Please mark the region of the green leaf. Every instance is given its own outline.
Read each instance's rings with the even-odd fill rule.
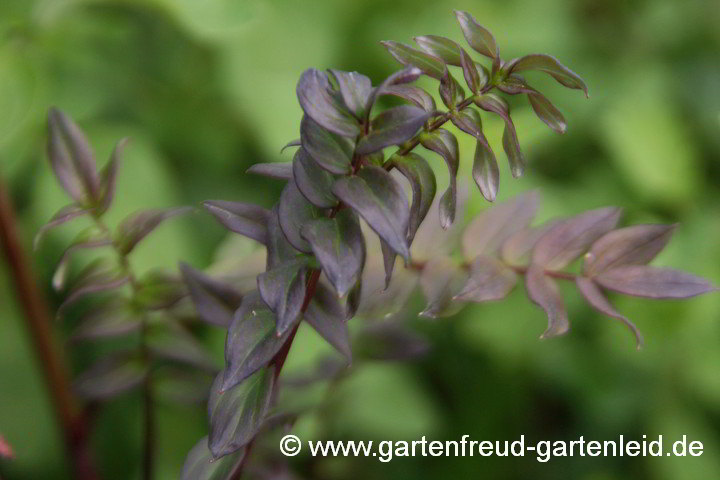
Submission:
[[[109,161],[101,171],[99,180],[100,184],[99,203],[96,212],[100,215],[107,211],[111,205],[113,200],[116,187],[116,179],[124,149],[129,140],[128,138],[124,138],[117,143],[112,153]]]
[[[455,11],[456,18],[459,23],[467,42],[474,50],[483,55],[493,59],[499,56],[499,51],[495,39],[492,34],[478,23],[472,15],[467,12],[461,11]]]
[[[320,167],[304,149],[300,148],[295,154],[292,165],[292,173],[296,186],[305,198],[314,205],[320,208],[331,208],[337,205],[338,201],[331,191],[331,187],[336,178],[333,175]]]
[[[186,286],[176,274],[161,270],[151,270],[138,280],[137,285],[137,290],[135,294],[135,299],[137,303],[141,308],[149,310],[156,310],[165,309],[173,305],[183,298],[188,294]]]
[[[383,41],[381,43],[397,61],[404,65],[418,68],[426,75],[438,80],[442,79],[447,69],[444,62],[439,58],[405,44],[392,41]]]
[[[333,193],[357,212],[380,237],[387,242],[389,246],[409,263],[410,257],[407,235],[410,213],[404,190],[384,169],[373,166],[365,166],[359,170],[358,175],[338,179],[333,186]]]
[[[92,209],[87,209],[75,204],[64,206],[54,214],[49,221],[38,230],[33,240],[33,249],[37,250],[42,240],[49,231],[57,227],[74,219],[92,212]]]
[[[365,261],[366,252],[364,239],[358,219],[351,209],[346,209],[339,212],[335,218],[321,218],[310,222],[302,228],[301,233],[310,244],[314,254],[321,266],[323,271],[339,296],[343,297],[359,281]]]
[[[532,54],[511,60],[504,68],[509,74],[529,70],[535,70],[544,72],[550,75],[561,84],[569,88],[582,90],[588,97],[588,90],[587,86],[580,76],[562,64],[553,56],[542,54]]]
[[[257,277],[258,289],[262,298],[274,313],[276,317],[276,328],[278,335],[285,333],[299,319],[306,292],[307,260],[302,258],[285,262],[263,273]]]
[[[388,146],[401,144],[414,136],[414,135],[430,117],[430,114],[421,108],[411,105],[403,105],[397,107],[391,108],[383,112],[374,118],[371,124],[371,129],[368,135],[362,137],[358,143],[356,150],[356,154],[363,155],[378,151]]]
[[[347,174],[351,172],[351,164],[353,153],[355,149],[354,140],[334,134],[321,126],[306,114],[301,121],[301,138],[302,146],[311,157],[323,168],[331,173],[338,174]]]
[[[413,192],[412,203],[410,207],[410,217],[408,233],[408,242],[411,243],[420,225],[427,215],[436,193],[436,179],[433,171],[425,159],[415,153],[410,153],[405,156],[394,155],[391,159],[391,164],[401,172],[409,181]]]
[[[357,122],[333,94],[332,89],[326,74],[312,68],[303,73],[297,85],[296,91],[299,102],[304,112],[318,124],[332,133],[346,137],[355,138],[360,132],[360,128]]]
[[[269,409],[275,381],[275,373],[273,367],[261,369],[238,385],[229,390],[221,389],[223,374],[219,373],[212,387],[208,405],[210,423],[209,448],[214,458],[219,458],[237,451],[243,447],[257,434],[261,427]]]

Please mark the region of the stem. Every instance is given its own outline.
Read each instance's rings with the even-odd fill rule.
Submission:
[[[575,274],[568,272],[549,270],[544,270],[544,273],[546,276],[558,279],[570,281],[575,281],[577,277]],[[509,265],[507,266],[516,273],[521,275],[525,275],[528,271],[528,267],[524,266],[515,266]]]
[[[78,480],[95,480],[99,479],[92,460],[88,443],[88,427],[84,413],[80,411],[71,389],[65,360],[56,345],[50,327],[52,322],[46,302],[38,288],[27,257],[21,243],[17,228],[17,223],[8,190],[2,178],[0,178],[0,240],[13,278],[17,296],[23,310],[26,324],[29,331],[34,349],[51,396],[53,408],[64,437],[65,446],[74,475]]]
[[[154,398],[152,388],[152,382],[151,353],[148,348],[146,339],[147,335],[148,324],[146,315],[143,313],[141,318],[140,353],[143,360],[148,366],[148,371],[142,385],[143,423],[142,480],[151,480],[153,476],[155,441],[155,429]],[[118,249],[117,245],[113,241],[112,246],[125,275],[128,277],[134,299],[140,287],[126,253]],[[111,239],[111,231],[104,222],[97,216],[92,216],[96,226],[100,229]]]

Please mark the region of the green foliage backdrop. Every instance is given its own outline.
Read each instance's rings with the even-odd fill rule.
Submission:
[[[407,41],[420,32],[461,39],[451,9],[466,9],[493,31],[509,57],[529,51],[550,52],[583,76],[590,88],[590,101],[541,77],[532,79],[538,89],[549,92],[571,125],[566,136],[552,135],[525,104],[516,106],[514,117],[530,166],[524,178],[513,181],[503,164],[499,200],[536,187],[542,190],[541,220],[610,204],[625,207],[625,224],[643,222],[682,223],[671,243],[654,264],[676,266],[718,282],[720,269],[720,97],[717,90],[720,8],[713,0],[634,0],[630,2],[591,0],[434,1],[162,0],[3,0],[0,4],[0,172],[10,183],[28,246],[36,229],[64,202],[44,157],[46,111],[53,104],[70,113],[87,131],[101,160],[109,155],[115,139],[131,136],[110,220],[117,220],[137,208],[197,204],[208,197],[253,201],[269,206],[278,196],[281,184],[243,175],[250,164],[291,158],[279,149],[296,134],[301,116],[294,89],[300,73],[309,66],[362,71],[376,82],[399,67],[377,42],[387,39]],[[616,298],[616,306],[636,322],[647,338],[645,350],[636,353],[631,335],[619,324],[592,312],[570,288],[566,293],[573,329],[568,336],[540,342],[545,317],[517,291],[507,302],[470,307],[455,319],[417,322],[431,337],[435,349],[427,358],[410,364],[367,365],[333,394],[332,423],[311,417],[296,427],[301,439],[324,433],[347,439],[456,439],[466,433],[478,440],[513,440],[523,433],[534,439],[608,439],[663,434],[671,440],[685,434],[704,443],[706,454],[698,458],[570,458],[539,464],[530,458],[415,458],[382,464],[371,458],[320,461],[307,476],[317,478],[439,478],[570,478],[586,480],[720,478],[720,297],[713,295],[682,302]],[[4,265],[0,265],[0,432],[14,447],[18,458],[0,465],[8,479],[68,479],[60,440]],[[104,408],[96,417],[93,441],[107,479],[125,479],[137,476],[140,427],[138,399],[130,394]],[[179,259],[205,267],[224,234],[206,215],[198,215],[166,225],[133,256],[139,271],[156,265],[174,267]],[[160,409],[158,479],[177,478],[185,454],[206,429],[204,408],[168,406]],[[62,250],[76,230],[69,226],[52,234],[34,257],[34,265],[51,300],[49,275]],[[320,341],[303,329],[288,361],[288,371],[304,368]],[[87,365],[93,353],[83,348],[68,351],[75,372]],[[209,329],[204,339],[221,359],[224,335]],[[490,141],[499,147],[502,125],[498,120],[485,128]],[[472,214],[488,205],[475,191],[469,205]],[[468,159],[475,145],[461,136],[461,155]]]

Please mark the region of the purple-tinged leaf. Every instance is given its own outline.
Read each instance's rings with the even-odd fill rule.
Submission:
[[[75,283],[63,302],[57,309],[57,315],[61,316],[67,308],[82,298],[90,294],[116,289],[128,283],[129,279],[127,275],[115,265],[110,265],[105,262],[99,260],[90,264],[80,272]]]
[[[549,229],[553,228],[557,221],[552,221],[535,228],[524,228],[511,235],[502,245],[500,251],[502,260],[511,265],[518,265],[527,263],[529,259],[531,252],[537,243],[545,234]]]
[[[367,319],[384,318],[392,316],[404,308],[417,285],[418,277],[418,271],[404,268],[400,269],[393,275],[389,285],[386,285],[383,261],[376,255],[370,255],[363,273],[360,303],[357,315]]]
[[[203,206],[224,226],[229,230],[257,241],[262,244],[267,244],[267,226],[270,213],[267,209],[253,204],[218,200],[203,202]]]
[[[449,187],[442,195],[439,202],[439,218],[442,229],[447,230],[452,225],[455,220],[457,207],[457,190],[455,181],[451,180],[451,183]]]
[[[140,358],[127,354],[119,354],[114,356],[103,359],[78,376],[74,383],[74,390],[82,397],[89,400],[105,400],[110,399],[139,386],[144,382],[149,368]]]
[[[594,277],[595,281],[605,288],[621,293],[632,296],[661,299],[688,298],[718,290],[706,279],[687,273],[671,269],[642,265],[620,265],[600,273]]]
[[[499,51],[495,40],[492,34],[485,28],[480,25],[471,14],[463,11],[455,11],[455,14],[468,44],[477,52],[492,59],[499,57]]]
[[[297,85],[296,91],[299,102],[306,115],[316,122],[324,129],[340,136],[354,138],[361,132],[357,121],[333,95],[327,75],[315,69],[310,68],[303,73]]]
[[[384,88],[381,94],[384,95],[392,95],[401,98],[410,102],[429,113],[432,113],[436,111],[436,106],[435,101],[431,95],[421,88],[413,85],[394,85]]]
[[[451,110],[454,110],[458,103],[464,99],[465,92],[455,78],[447,70],[440,83],[439,89],[439,93],[445,106]]]
[[[387,289],[391,282],[396,262],[397,255],[388,244],[384,240],[380,239],[380,244],[385,274],[384,288]]]
[[[414,37],[415,42],[419,45],[421,49],[433,56],[439,58],[448,65],[461,66],[460,49],[459,45],[455,42],[445,37],[433,35],[422,36]]]
[[[359,310],[362,296],[362,286],[363,284],[362,279],[349,291],[344,307],[345,309],[345,319],[348,320],[354,317]]]
[[[305,150],[301,148],[295,154],[292,165],[292,172],[295,183],[298,189],[307,200],[314,205],[320,208],[331,208],[337,205],[338,201],[336,197],[331,193],[331,187],[335,180],[333,175],[320,167],[309,155]]]
[[[101,231],[94,227],[91,227],[79,233],[69,246],[64,251],[57,265],[52,278],[52,282],[53,288],[57,291],[62,290],[65,286],[71,258],[78,250],[99,248],[111,245],[112,241],[105,232]]]
[[[276,318],[276,330],[278,335],[282,335],[296,323],[300,316],[306,292],[307,260],[302,258],[285,262],[263,273],[257,277],[258,290],[262,298],[274,313]]]
[[[641,333],[632,321],[618,312],[614,308],[607,299],[601,290],[593,280],[585,277],[578,276],[576,279],[576,286],[582,295],[593,308],[603,314],[621,321],[633,332],[636,340],[636,345],[638,349],[642,348],[644,341]]]
[[[499,168],[494,154],[487,141],[477,140],[472,173],[474,179],[480,191],[485,199],[491,202],[494,202],[497,194],[499,182]]]
[[[470,108],[465,109],[451,114],[450,119],[455,126],[462,131],[478,139],[485,138],[482,129],[482,121],[479,113],[477,110]]]
[[[128,335],[128,334],[139,331],[142,325],[141,316],[131,308],[127,301],[123,299],[113,298],[98,306],[91,310],[81,318],[77,327],[73,330],[69,340],[74,342],[104,338],[111,338]]]
[[[313,299],[309,304],[308,308],[304,315],[305,320],[332,346],[347,359],[349,364],[352,360],[352,356],[348,329],[345,316],[346,312],[345,310],[331,290],[321,283],[319,283]]]
[[[225,391],[232,388],[269,363],[287,340],[292,330],[288,330],[284,335],[277,337],[276,332],[276,325],[275,316],[257,292],[252,292],[244,297],[242,304],[235,314],[228,332],[225,349],[225,355],[226,367],[223,374],[223,379],[217,390]]]
[[[558,287],[555,281],[549,277],[545,275],[542,267],[538,265],[532,264],[526,274],[525,280],[527,292],[531,300],[545,311],[548,318],[548,327],[540,338],[548,338],[566,334],[570,327],[566,309]]]
[[[515,127],[510,116],[510,107],[502,97],[489,93],[475,99],[475,103],[482,109],[497,114],[504,120],[505,124],[502,140],[503,148],[507,155],[513,177],[518,178],[523,174],[526,163],[524,156],[521,151]]]
[[[481,254],[494,255],[503,243],[513,235],[529,225],[536,213],[539,195],[533,191],[515,197],[509,200],[486,209],[472,221],[464,231],[462,239],[462,248],[465,259],[471,261]]]
[[[500,261],[492,257],[485,255],[479,255],[472,263],[470,267],[470,275],[466,283],[460,292],[452,298],[455,300],[481,302],[500,300],[505,298],[514,287],[517,282],[517,276],[513,271]]]
[[[208,446],[208,438],[206,435],[196,443],[186,457],[181,474],[181,480],[225,480],[232,477],[234,473],[239,469],[245,456],[245,449],[240,449],[219,459],[214,459],[213,455]]]
[[[413,137],[431,115],[422,109],[413,105],[403,105],[388,109],[375,117],[372,122],[370,132],[359,140],[356,150],[356,154],[363,155],[378,151],[388,146],[401,144]]]
[[[512,74],[505,77],[497,86],[499,90],[510,95],[526,94],[530,95],[538,92],[527,84],[524,78],[518,74]]]
[[[116,234],[115,242],[118,250],[123,254],[127,254],[131,252],[140,241],[141,241],[163,222],[173,217],[193,211],[192,207],[177,207],[168,209],[153,209],[136,212],[125,218],[119,225]]]
[[[320,264],[323,271],[339,296],[344,297],[359,280],[364,266],[366,253],[365,244],[358,218],[351,209],[346,209],[339,212],[335,218],[322,218],[311,221],[301,229],[302,236],[310,243],[313,252]]]
[[[84,215],[90,213],[93,209],[86,209],[74,204],[63,207],[53,215],[49,221],[38,230],[33,240],[33,247],[36,251],[41,241],[48,232],[58,226]]]
[[[373,166],[365,166],[359,170],[357,175],[341,178],[333,185],[333,193],[357,212],[380,237],[387,242],[389,246],[409,263],[410,259],[409,246],[407,240],[407,234],[410,216],[410,211],[404,190],[393,178],[388,172],[381,168]]]
[[[229,327],[234,313],[240,305],[242,298],[241,293],[231,285],[209,276],[191,267],[185,263],[180,263],[180,269],[192,300],[199,317],[207,323],[223,327]]]
[[[163,324],[152,325],[145,331],[145,341],[148,349],[156,357],[170,360],[211,372],[215,372],[218,368],[215,361],[203,346],[187,330],[175,323],[167,322]]]
[[[96,170],[94,155],[87,139],[81,130],[67,115],[55,108],[51,108],[48,116],[49,136],[47,149],[51,164],[56,177],[64,189],[74,200],[84,205],[93,205],[99,199],[100,183]]]
[[[422,261],[432,258],[440,254],[449,254],[455,251],[459,246],[461,233],[464,227],[463,222],[455,222],[447,229],[442,229],[438,222],[430,221],[425,221],[421,225],[413,241],[411,252],[413,258]],[[467,205],[469,190],[467,186],[464,182],[459,182],[457,192],[456,215],[462,219]],[[428,217],[433,218],[438,218],[441,206],[441,196],[437,195],[428,213]]]
[[[117,175],[120,165],[124,149],[130,139],[124,138],[117,143],[112,153],[109,161],[101,171],[99,180],[100,184],[99,203],[97,210],[97,214],[102,214],[108,210],[112,203],[116,189]]]
[[[548,270],[555,270],[562,269],[589,249],[593,242],[614,228],[620,218],[622,209],[614,207],[607,207],[586,212],[559,222],[544,235],[537,243],[533,251],[532,258],[533,263],[537,264]]]
[[[366,105],[369,97],[372,92],[372,84],[369,78],[357,72],[347,72],[336,70],[330,70],[338,85],[341,95],[346,106],[358,119],[364,118]]]
[[[384,95],[390,87],[403,85],[414,81],[421,76],[423,72],[419,68],[413,67],[408,67],[394,73],[388,77],[377,87],[373,89],[368,99],[365,111],[365,123],[369,122],[369,117],[376,100],[379,95]]]
[[[463,75],[468,86],[473,93],[476,94],[489,82],[489,75],[486,69],[482,66],[478,71],[478,66],[467,53],[464,49],[460,49],[460,54],[461,66],[463,69]]]
[[[405,44],[392,41],[382,41],[381,43],[397,61],[406,66],[418,68],[426,75],[438,80],[442,79],[447,69],[444,62],[439,58]]]
[[[355,146],[353,139],[348,138],[337,135],[323,128],[306,114],[301,121],[301,136],[302,146],[311,157],[324,169],[335,174],[349,174],[352,168],[351,163]]]
[[[436,190],[436,183],[435,176],[433,171],[425,159],[415,153],[410,153],[405,156],[394,155],[391,160],[393,166],[399,170],[407,179],[411,186],[413,195],[410,210],[410,217],[408,235],[408,242],[411,244],[420,225],[426,217],[435,196]]]
[[[280,225],[278,210],[278,206],[276,203],[269,215],[267,225],[267,249],[266,270],[271,269],[285,261],[296,257],[299,252],[289,243]]]
[[[584,258],[583,272],[589,276],[622,265],[640,265],[647,264],[661,252],[668,243],[677,225],[649,225],[636,225],[611,231],[599,238],[592,246]]]
[[[464,302],[458,301],[455,297],[462,290],[468,279],[468,274],[447,256],[439,256],[428,261],[424,266],[419,280],[427,305],[420,315],[424,317],[433,318],[452,316],[461,310],[464,306]]]
[[[282,147],[280,153],[282,154],[287,148],[294,147],[298,147],[302,145],[301,141],[300,139],[296,139],[289,142]]]
[[[445,161],[449,171],[449,188],[444,192],[439,201],[439,209],[440,223],[443,229],[447,229],[454,221],[456,212],[457,200],[457,173],[459,165],[458,144],[456,137],[447,130],[439,128],[433,132],[421,136],[421,143],[424,147],[441,155]]]
[[[581,77],[571,70],[560,63],[556,58],[549,55],[539,54],[532,54],[511,60],[504,68],[509,74],[529,70],[535,70],[544,72],[550,75],[561,84],[569,88],[582,90],[588,98],[588,89]]]
[[[186,285],[178,275],[174,272],[170,273],[166,271],[156,269],[147,273],[137,281],[137,289],[135,293],[135,299],[139,307],[145,310],[161,310],[169,308],[188,295],[188,291]]]
[[[255,174],[281,180],[288,180],[293,177],[292,165],[289,163],[284,163],[271,162],[267,163],[260,163],[252,165],[246,172],[247,173]]]
[[[423,356],[430,350],[431,346],[427,340],[415,331],[398,322],[383,321],[373,324],[367,327],[360,332],[354,345],[356,357],[374,360],[393,361],[405,361],[419,358]]]
[[[302,227],[312,220],[323,217],[322,211],[310,203],[301,193],[294,181],[290,181],[286,186],[281,195],[278,206],[278,215],[280,226],[288,241],[294,248],[302,252],[308,253],[312,252],[312,246],[302,237],[301,232]]]
[[[222,386],[223,373],[218,374],[211,388],[210,397],[208,401],[208,409],[210,424],[209,447],[214,460],[239,450],[252,440],[261,428],[268,412],[270,406],[275,380],[274,367],[268,367],[258,371],[238,385],[229,390]]]
[[[544,96],[538,93],[531,94],[528,94],[529,101],[534,111],[539,118],[554,131],[560,134],[564,134],[567,130],[567,124],[565,119],[561,112]]]

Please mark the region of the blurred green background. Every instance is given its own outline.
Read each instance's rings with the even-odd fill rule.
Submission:
[[[713,0],[576,0],[439,1],[161,0],[1,0],[0,5],[0,174],[9,182],[27,247],[35,231],[67,200],[53,179],[44,152],[46,110],[53,104],[68,112],[86,129],[103,164],[117,138],[132,136],[121,171],[116,203],[109,217],[114,221],[139,208],[194,204],[210,197],[272,204],[282,185],[243,175],[251,163],[290,160],[279,148],[297,135],[301,111],[295,98],[295,82],[306,67],[359,70],[378,82],[398,67],[377,41],[388,39],[410,42],[413,35],[438,34],[462,41],[451,9],[467,9],[496,34],[504,58],[535,52],[551,53],[583,76],[590,88],[590,100],[535,74],[527,77],[565,113],[570,126],[567,135],[558,137],[537,120],[525,102],[516,104],[513,117],[531,166],[523,179],[513,180],[503,166],[500,199],[537,187],[543,192],[542,220],[612,203],[626,208],[625,222],[681,222],[674,239],[655,264],[678,267],[720,282],[720,28],[720,3]],[[568,336],[543,342],[537,340],[545,325],[544,315],[517,289],[506,302],[469,308],[456,318],[420,324],[435,348],[427,358],[409,364],[366,364],[332,396],[336,404],[329,434],[338,439],[457,439],[466,433],[475,439],[513,440],[525,433],[530,440],[640,438],[661,434],[671,441],[685,435],[705,444],[705,455],[695,458],[566,458],[539,465],[533,458],[413,458],[383,464],[374,459],[292,460],[296,470],[305,478],[414,478],[575,479],[720,479],[720,295],[678,302],[613,297],[618,309],[634,319],[647,338],[644,351],[635,351],[632,336],[616,322],[594,314],[570,287],[565,291],[573,328]],[[0,432],[15,448],[17,459],[0,462],[0,470],[7,479],[69,479],[57,428],[4,263],[0,263]],[[106,479],[137,479],[140,442],[139,398],[131,394],[109,404],[97,417],[93,444]],[[137,269],[176,265],[180,258],[198,267],[207,266],[225,233],[203,214],[165,226],[132,256]],[[162,406],[159,415],[158,479],[177,478],[185,453],[206,430],[204,407]],[[59,298],[49,290],[52,267],[78,227],[69,226],[53,233],[33,258],[40,283],[55,306]],[[289,370],[300,368],[318,341],[304,331],[291,354]],[[465,138],[461,143],[464,178],[468,180],[472,146]],[[82,347],[67,352],[78,372],[89,360]],[[223,333],[208,331],[205,340],[221,358]],[[490,140],[500,150],[500,123],[487,121]],[[471,214],[487,206],[475,192],[470,201]],[[297,425],[298,431],[312,436],[311,421]]]

